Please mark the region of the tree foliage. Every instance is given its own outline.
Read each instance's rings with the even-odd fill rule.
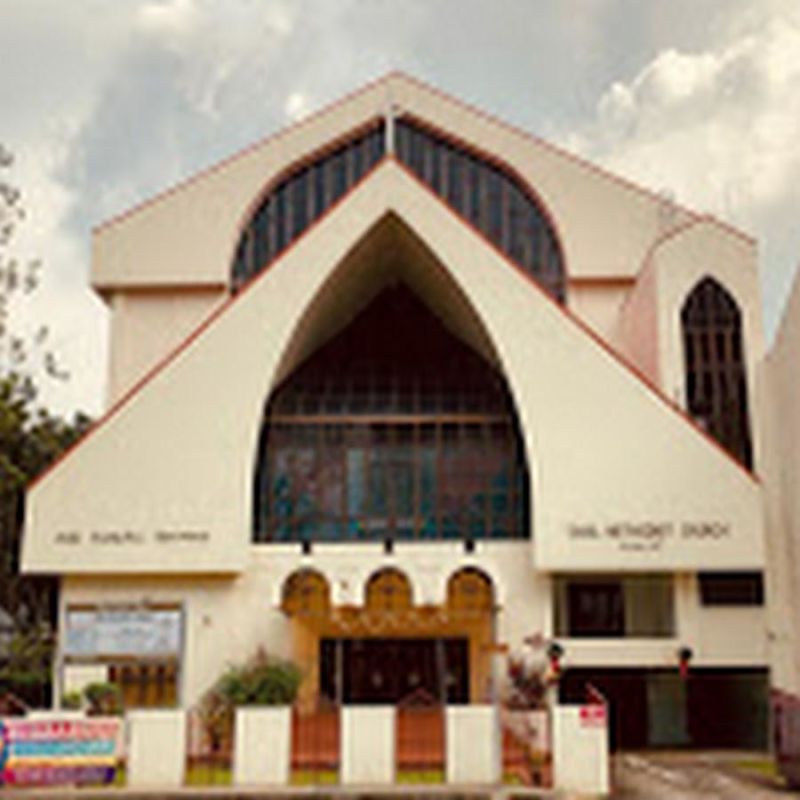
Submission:
[[[9,687],[28,698],[41,698],[41,688],[49,679],[56,601],[56,583],[49,577],[19,575],[19,556],[26,487],[66,448],[70,446],[89,426],[89,418],[79,413],[69,422],[43,408],[38,401],[37,387],[42,381],[67,379],[67,373],[58,367],[56,356],[48,347],[49,332],[46,325],[32,327],[19,321],[16,314],[24,309],[24,302],[39,286],[40,261],[18,257],[12,246],[15,233],[25,218],[21,193],[6,177],[12,163],[10,152],[0,143],[0,622],[6,630],[10,624],[13,632],[0,639],[0,689]]]

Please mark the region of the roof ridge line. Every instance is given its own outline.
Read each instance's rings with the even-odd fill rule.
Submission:
[[[64,451],[44,470],[27,484],[26,491],[30,491],[47,477],[93,435],[131,402],[140,391],[170,365],[198,339],[246,293],[261,280],[299,244],[318,229],[319,224],[337,209],[386,164],[393,164],[439,204],[451,216],[479,239],[512,268],[534,289],[627,371],[694,430],[714,446],[749,479],[757,484],[761,483],[757,474],[747,469],[702,428],[635,365],[609,344],[568,308],[557,301],[525,271],[466,219],[462,217],[394,155],[387,153],[346,192],[309,226],[269,265],[254,275],[214,309],[174,347],[152,366],[97,419],[80,438]]]

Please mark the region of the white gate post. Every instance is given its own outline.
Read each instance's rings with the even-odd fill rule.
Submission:
[[[446,707],[446,783],[457,784],[495,784],[501,781],[501,753],[499,716],[497,706],[481,705],[463,705]]]
[[[235,786],[252,785],[288,785],[290,776],[291,742],[291,707],[285,706],[265,707],[238,707],[235,714],[233,775]]]
[[[394,782],[396,769],[396,710],[394,706],[342,706],[340,715],[341,745],[341,780],[343,784],[390,784]]]
[[[140,787],[173,787],[182,785],[184,781],[186,757],[186,712],[181,709],[169,710],[140,710],[127,712],[126,717],[128,737],[127,760],[127,785]]]

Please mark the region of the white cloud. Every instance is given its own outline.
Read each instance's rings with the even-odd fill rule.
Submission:
[[[786,228],[786,210],[800,208],[800,47],[800,25],[794,14],[777,10],[736,28],[736,34],[701,52],[682,52],[671,47],[659,53],[630,80],[613,82],[599,100],[595,119],[567,140],[569,145],[600,161],[610,169],[655,188],[668,190],[684,203],[716,214],[756,234],[763,243],[763,275],[769,328],[774,327],[783,292],[800,253],[800,234]]]
[[[164,35],[169,37],[186,35],[198,24],[199,15],[195,0],[155,0],[145,3],[140,9],[138,15],[138,23],[143,30],[160,36]]]
[[[766,261],[777,275],[787,273],[788,254],[799,250],[793,218],[800,199],[795,151],[800,115],[796,100],[798,32],[783,0],[671,0],[669,4],[631,4],[625,0],[496,0],[490,7],[482,0],[244,0],[73,0],[54,11],[52,0],[4,0],[0,5],[0,50],[11,69],[0,70],[0,139],[18,155],[19,181],[29,196],[32,218],[26,234],[26,251],[43,257],[52,289],[39,293],[52,329],[75,355],[70,393],[83,407],[96,409],[102,401],[104,318],[86,286],[91,226],[395,67],[406,70],[519,125],[544,134],[578,128],[570,143],[606,164],[656,188],[671,187],[682,200],[711,209],[759,233],[766,241]],[[781,292],[768,286],[774,308]]]
[[[287,118],[291,121],[297,121],[308,114],[311,106],[307,95],[296,90],[289,95],[284,105],[284,112]]]

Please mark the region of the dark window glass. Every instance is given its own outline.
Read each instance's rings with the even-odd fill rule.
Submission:
[[[565,301],[566,283],[560,250],[553,230],[543,212],[520,181],[507,169],[481,158],[463,147],[424,128],[409,118],[402,118],[396,122],[397,157],[445,200],[453,209],[481,231],[499,248],[537,280],[545,290],[561,302]]]
[[[381,120],[371,130],[356,136],[349,142],[333,152],[321,156],[310,164],[299,167],[282,180],[273,191],[266,195],[243,232],[237,249],[232,271],[232,283],[235,288],[261,270],[282,252],[290,242],[298,236],[364,175],[368,168],[374,166],[384,154],[384,125]]]
[[[763,605],[764,597],[763,576],[761,572],[730,572],[726,573],[698,573],[701,601],[703,605]]]
[[[447,202],[456,212],[462,215],[464,214],[464,179],[463,158],[458,152],[451,150],[449,151],[448,164],[448,185]]]
[[[302,365],[272,396],[265,411],[254,483],[254,537],[256,541],[521,538],[528,536],[527,469],[510,396],[502,376],[453,335],[406,288],[385,289],[355,320]]]
[[[687,409],[692,417],[727,450],[748,468],[752,468],[752,451],[747,394],[746,368],[743,357],[741,313],[733,297],[717,282],[710,278],[705,278],[696,286],[687,299],[681,312],[686,378]]]
[[[583,582],[574,581],[567,586],[568,627],[570,636],[581,637],[622,637],[624,633],[623,591],[621,581],[595,582]]]
[[[292,239],[296,238],[298,235],[304,231],[308,224],[308,187],[310,172],[306,171],[300,175],[297,179],[292,182],[293,189],[292,204]]]
[[[348,187],[347,154],[347,149],[342,149],[333,154],[330,161],[332,176],[332,193],[334,201],[338,199],[345,193]]]
[[[555,632],[557,636],[578,637],[605,637],[660,638],[675,636],[673,576],[661,574],[643,574],[620,576],[557,576],[554,581]]]
[[[285,184],[277,188],[274,199],[275,205],[275,244],[276,252],[282,251],[288,243],[287,230],[287,223],[286,200],[287,188]],[[254,271],[258,271],[259,267],[254,264]]]

